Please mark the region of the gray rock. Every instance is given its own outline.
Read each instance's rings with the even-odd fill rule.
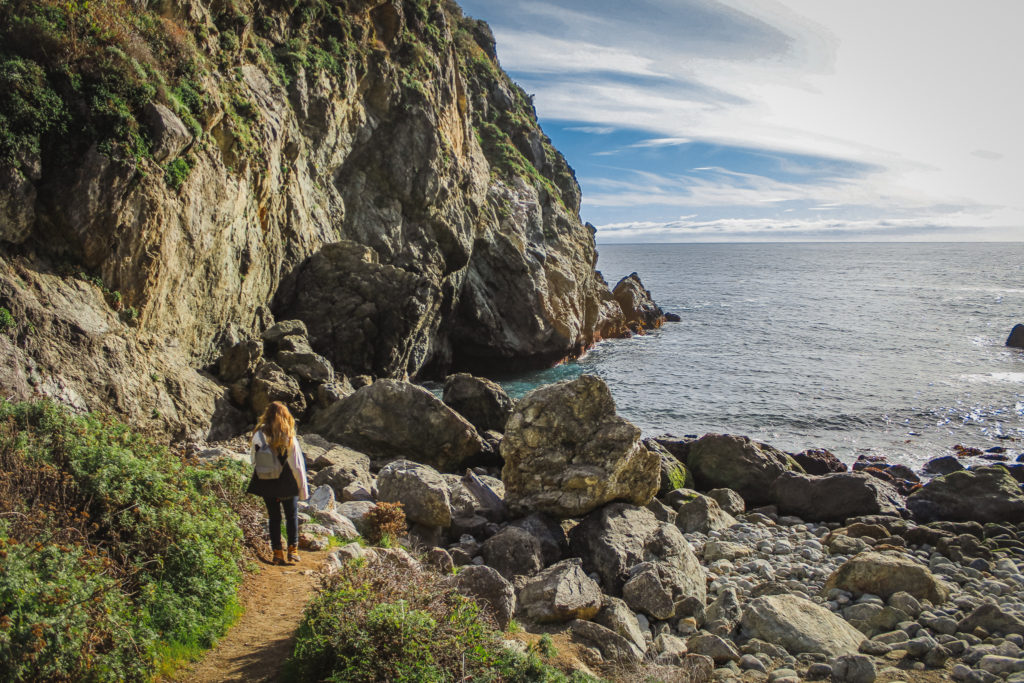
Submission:
[[[958,623],[957,631],[964,633],[971,633],[979,627],[992,634],[1024,634],[1024,620],[1017,616],[1006,611],[998,605],[987,603],[979,606]]]
[[[994,655],[986,655],[976,664],[977,668],[999,676],[1006,676],[1012,673],[1024,671],[1024,660],[1017,658]]]
[[[611,501],[622,500],[644,506],[652,499],[659,486],[659,458],[648,451],[640,440],[640,429],[616,415],[614,401],[606,384],[597,377],[585,375],[578,379],[541,388],[530,393],[519,402],[507,424],[501,450],[505,462],[501,476],[506,488],[506,502],[513,511],[541,512],[558,517],[581,516]]]
[[[813,521],[843,521],[850,517],[869,515],[898,515],[903,506],[902,498],[894,487],[867,474],[857,472],[832,474],[821,476],[811,476],[794,472],[785,472],[772,482],[769,495],[782,514],[791,514]]]
[[[666,633],[658,635],[653,642],[653,650],[657,655],[655,660],[657,664],[661,665],[678,666],[682,665],[688,650],[686,641],[678,637]]]
[[[754,554],[754,550],[745,544],[709,539],[704,546],[702,556],[706,562],[711,563],[721,559],[725,559],[731,561],[744,558]]]
[[[308,508],[314,511],[329,510],[333,509],[335,504],[335,494],[333,489],[328,486],[320,486],[311,490],[309,498],[305,501]]]
[[[924,473],[941,476],[955,472],[962,471],[966,469],[955,456],[943,456],[935,458],[926,462],[922,469]]]
[[[153,138],[152,152],[154,160],[158,163],[165,163],[175,158],[191,144],[194,138],[190,131],[176,114],[164,105],[154,101],[147,104],[144,110],[144,119],[149,128]]]
[[[1024,495],[1018,483],[1005,467],[1000,466],[978,467],[972,471],[956,472],[933,479],[908,497],[907,506],[918,520],[925,522],[936,520],[991,522],[999,523],[1024,521]]]
[[[680,506],[677,511],[676,525],[685,533],[699,532],[704,534],[725,529],[737,523],[737,520],[720,508],[715,500],[707,496],[698,495],[695,499]]]
[[[679,582],[678,587],[683,594],[695,597],[703,604],[706,594],[704,572],[690,546],[677,527],[657,521],[651,511],[622,503],[613,503],[590,514],[570,532],[570,548],[572,553],[582,558],[587,571],[596,572],[601,578],[602,583],[610,594],[619,594],[624,584],[630,577],[630,569],[643,562],[648,561],[667,566]]]
[[[276,350],[277,346],[287,337],[293,337],[308,338],[308,331],[304,321],[291,319],[277,322],[263,332],[261,336],[262,340]]]
[[[448,487],[443,477],[431,467],[406,460],[399,460],[384,467],[377,476],[378,499],[382,502],[402,502],[406,517],[409,521],[431,527],[449,527],[452,519]]]
[[[788,455],[768,445],[755,442],[746,437],[729,435],[709,434],[690,444],[687,466],[702,489],[729,488],[740,494],[748,504],[761,505],[773,502],[769,494],[770,485],[783,472],[793,470],[800,471],[800,467]]]
[[[338,513],[347,518],[352,522],[361,535],[367,534],[367,527],[365,519],[366,515],[377,506],[373,501],[349,501],[334,505],[335,509]]]
[[[281,350],[274,357],[275,361],[289,374],[309,382],[324,383],[334,381],[334,369],[328,360],[311,350],[298,352],[294,351]]]
[[[263,345],[255,340],[243,340],[236,343],[226,346],[217,362],[218,368],[218,378],[226,384],[231,384],[252,375],[262,360]]]
[[[642,652],[647,652],[647,642],[635,613],[621,599],[608,596],[604,596],[601,610],[594,619],[595,622],[613,631],[633,644]]]
[[[396,459],[405,459],[423,463],[442,471],[456,468],[467,458],[479,453],[483,447],[483,441],[472,425],[423,388],[408,383],[391,380],[378,380],[321,412],[310,427],[332,442],[344,445],[368,455],[375,464],[384,464]]]
[[[723,622],[730,633],[740,624],[743,614],[736,588],[730,586],[721,591],[714,601],[707,607],[705,619],[707,623]]]
[[[837,683],[874,683],[877,674],[874,662],[867,655],[842,655],[831,662],[832,670],[832,680]]]
[[[922,607],[919,601],[912,595],[904,591],[897,591],[889,596],[888,601],[889,605],[906,613],[912,618],[916,618],[922,613]]]
[[[864,552],[849,560],[833,573],[825,583],[824,592],[836,587],[856,595],[869,594],[886,598],[898,592],[905,592],[919,599],[925,599],[939,605],[949,599],[949,588],[932,574],[926,566],[917,563],[897,551],[879,552]]]
[[[444,386],[443,402],[465,418],[481,433],[490,430],[504,433],[506,424],[513,410],[514,402],[498,384],[490,380],[462,373],[447,376]]]
[[[262,415],[270,403],[277,401],[284,403],[292,414],[299,416],[304,415],[307,405],[306,400],[296,380],[288,375],[277,363],[265,362],[258,369],[250,385],[250,402],[253,412],[257,415]]]
[[[691,582],[677,570],[663,563],[646,562],[633,568],[631,577],[624,585],[622,591],[623,599],[634,610],[643,613],[656,620],[667,620],[681,615],[677,613],[677,604],[690,595],[686,591],[690,586]]]
[[[733,490],[726,488],[711,489],[706,495],[716,501],[720,508],[728,514],[735,517],[741,515],[745,512],[745,504],[743,498]]]
[[[468,566],[461,569],[454,579],[454,585],[461,594],[474,598],[491,610],[494,615],[499,627],[503,629],[507,627],[516,609],[516,600],[515,591],[511,583],[507,581],[495,570],[485,566]]]
[[[740,658],[740,653],[732,642],[712,634],[700,634],[690,637],[687,641],[687,647],[690,652],[707,656],[712,658],[716,664],[722,664],[726,662],[737,662]]]
[[[511,522],[510,526],[517,527],[526,531],[530,534],[539,542],[543,557],[543,562],[545,566],[553,564],[564,558],[568,551],[568,539],[565,531],[558,521],[545,515],[537,513]]]
[[[755,598],[744,607],[742,624],[743,632],[746,636],[766,641],[783,647],[794,654],[803,652],[818,653],[830,657],[856,653],[864,637],[860,632],[824,607],[799,597],[787,595],[774,595]]]
[[[517,595],[518,609],[526,618],[539,623],[562,622],[574,619],[591,619],[600,611],[602,604],[602,597],[599,585],[585,574],[578,558],[570,558],[548,568],[526,583]]]
[[[495,569],[510,581],[516,575],[531,576],[541,571],[545,565],[541,545],[536,537],[524,529],[510,526],[503,529],[485,541],[482,548],[482,554],[487,565]]]
[[[353,523],[349,519],[338,513],[332,508],[328,509],[316,510],[313,513],[314,518],[328,529],[330,534],[341,539],[348,541],[356,540],[359,534]]]
[[[575,619],[569,624],[573,640],[594,648],[600,652],[603,659],[608,662],[624,664],[637,664],[643,657],[643,652],[627,639],[609,629],[594,622],[579,619]]]

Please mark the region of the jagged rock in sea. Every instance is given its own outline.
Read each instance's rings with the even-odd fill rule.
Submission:
[[[579,517],[610,501],[623,500],[644,506],[653,498],[660,484],[660,459],[644,446],[639,428],[617,415],[609,388],[600,378],[585,375],[576,380],[563,382],[534,390],[519,402],[507,424],[500,450],[505,461],[501,476],[506,488],[506,502],[513,511],[537,511],[560,517]]]
[[[175,435],[217,438],[241,431],[252,417],[229,406],[250,399],[240,367],[256,372],[254,355],[242,349],[225,370],[232,391],[199,372],[217,361],[229,337],[255,339],[278,318],[305,321],[310,348],[271,359],[284,370],[321,381],[328,365],[345,377],[442,376],[450,371],[543,366],[578,355],[598,340],[628,333],[625,315],[595,266],[594,229],[579,219],[580,191],[572,170],[539,128],[531,100],[499,67],[488,26],[464,16],[456,4],[374,3],[355,0],[313,15],[265,2],[233,15],[204,0],[179,0],[134,10],[137,17],[98,42],[75,26],[7,46],[31,74],[32,99],[49,107],[32,110],[0,150],[0,300],[16,320],[13,332],[0,336],[0,362],[12,370],[0,377],[0,388],[9,396],[49,395],[79,408],[105,408]],[[308,405],[325,392],[301,387]],[[105,103],[117,100],[116,122]]]
[[[1013,328],[1005,344],[1008,347],[1024,349],[1024,324],[1016,324]]]
[[[660,327],[666,320],[666,316],[662,310],[654,301],[649,291],[645,289],[637,273],[633,272],[619,281],[613,290],[613,297],[622,309],[627,325],[633,332],[639,332]]]

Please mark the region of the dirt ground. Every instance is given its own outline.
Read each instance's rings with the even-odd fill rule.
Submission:
[[[275,566],[262,563],[260,571],[248,577],[239,594],[244,612],[235,625],[201,661],[179,671],[172,680],[191,683],[238,682],[258,683],[276,681],[292,649],[295,632],[301,621],[304,607],[318,584],[317,574],[326,559],[327,552],[301,551],[301,563],[289,566]]]

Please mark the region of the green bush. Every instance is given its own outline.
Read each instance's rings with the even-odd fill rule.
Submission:
[[[187,179],[193,167],[191,160],[185,157],[179,157],[164,166],[165,181],[171,189],[178,191]]]
[[[244,466],[231,462],[202,468],[185,464],[164,449],[109,418],[97,415],[76,416],[51,403],[0,403],[0,512],[7,522],[0,532],[6,551],[0,554],[0,614],[6,615],[0,635],[0,680],[134,680],[147,678],[169,653],[190,655],[209,645],[227,629],[238,613],[236,593],[241,581],[242,531],[228,500],[241,494],[246,477]]]
[[[307,607],[287,673],[291,681],[367,682],[384,680],[398,682],[444,681],[560,682],[594,680],[587,677],[569,677],[543,662],[535,652],[519,653],[505,648],[492,618],[473,601],[454,592],[441,576],[426,572],[416,573],[383,563],[363,562],[347,564],[337,575],[327,578],[320,592]]]
[[[15,327],[16,323],[15,319],[9,310],[5,307],[0,307],[0,332],[4,332]]]

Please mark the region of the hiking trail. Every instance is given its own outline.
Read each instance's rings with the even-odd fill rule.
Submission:
[[[261,562],[259,571],[247,577],[239,592],[239,600],[244,611],[235,624],[201,660],[184,667],[173,676],[172,680],[184,683],[246,682],[252,683],[277,681],[292,650],[295,632],[301,622],[304,608],[318,585],[318,571],[323,565],[328,552],[301,551],[301,562],[288,566],[276,566]]]

